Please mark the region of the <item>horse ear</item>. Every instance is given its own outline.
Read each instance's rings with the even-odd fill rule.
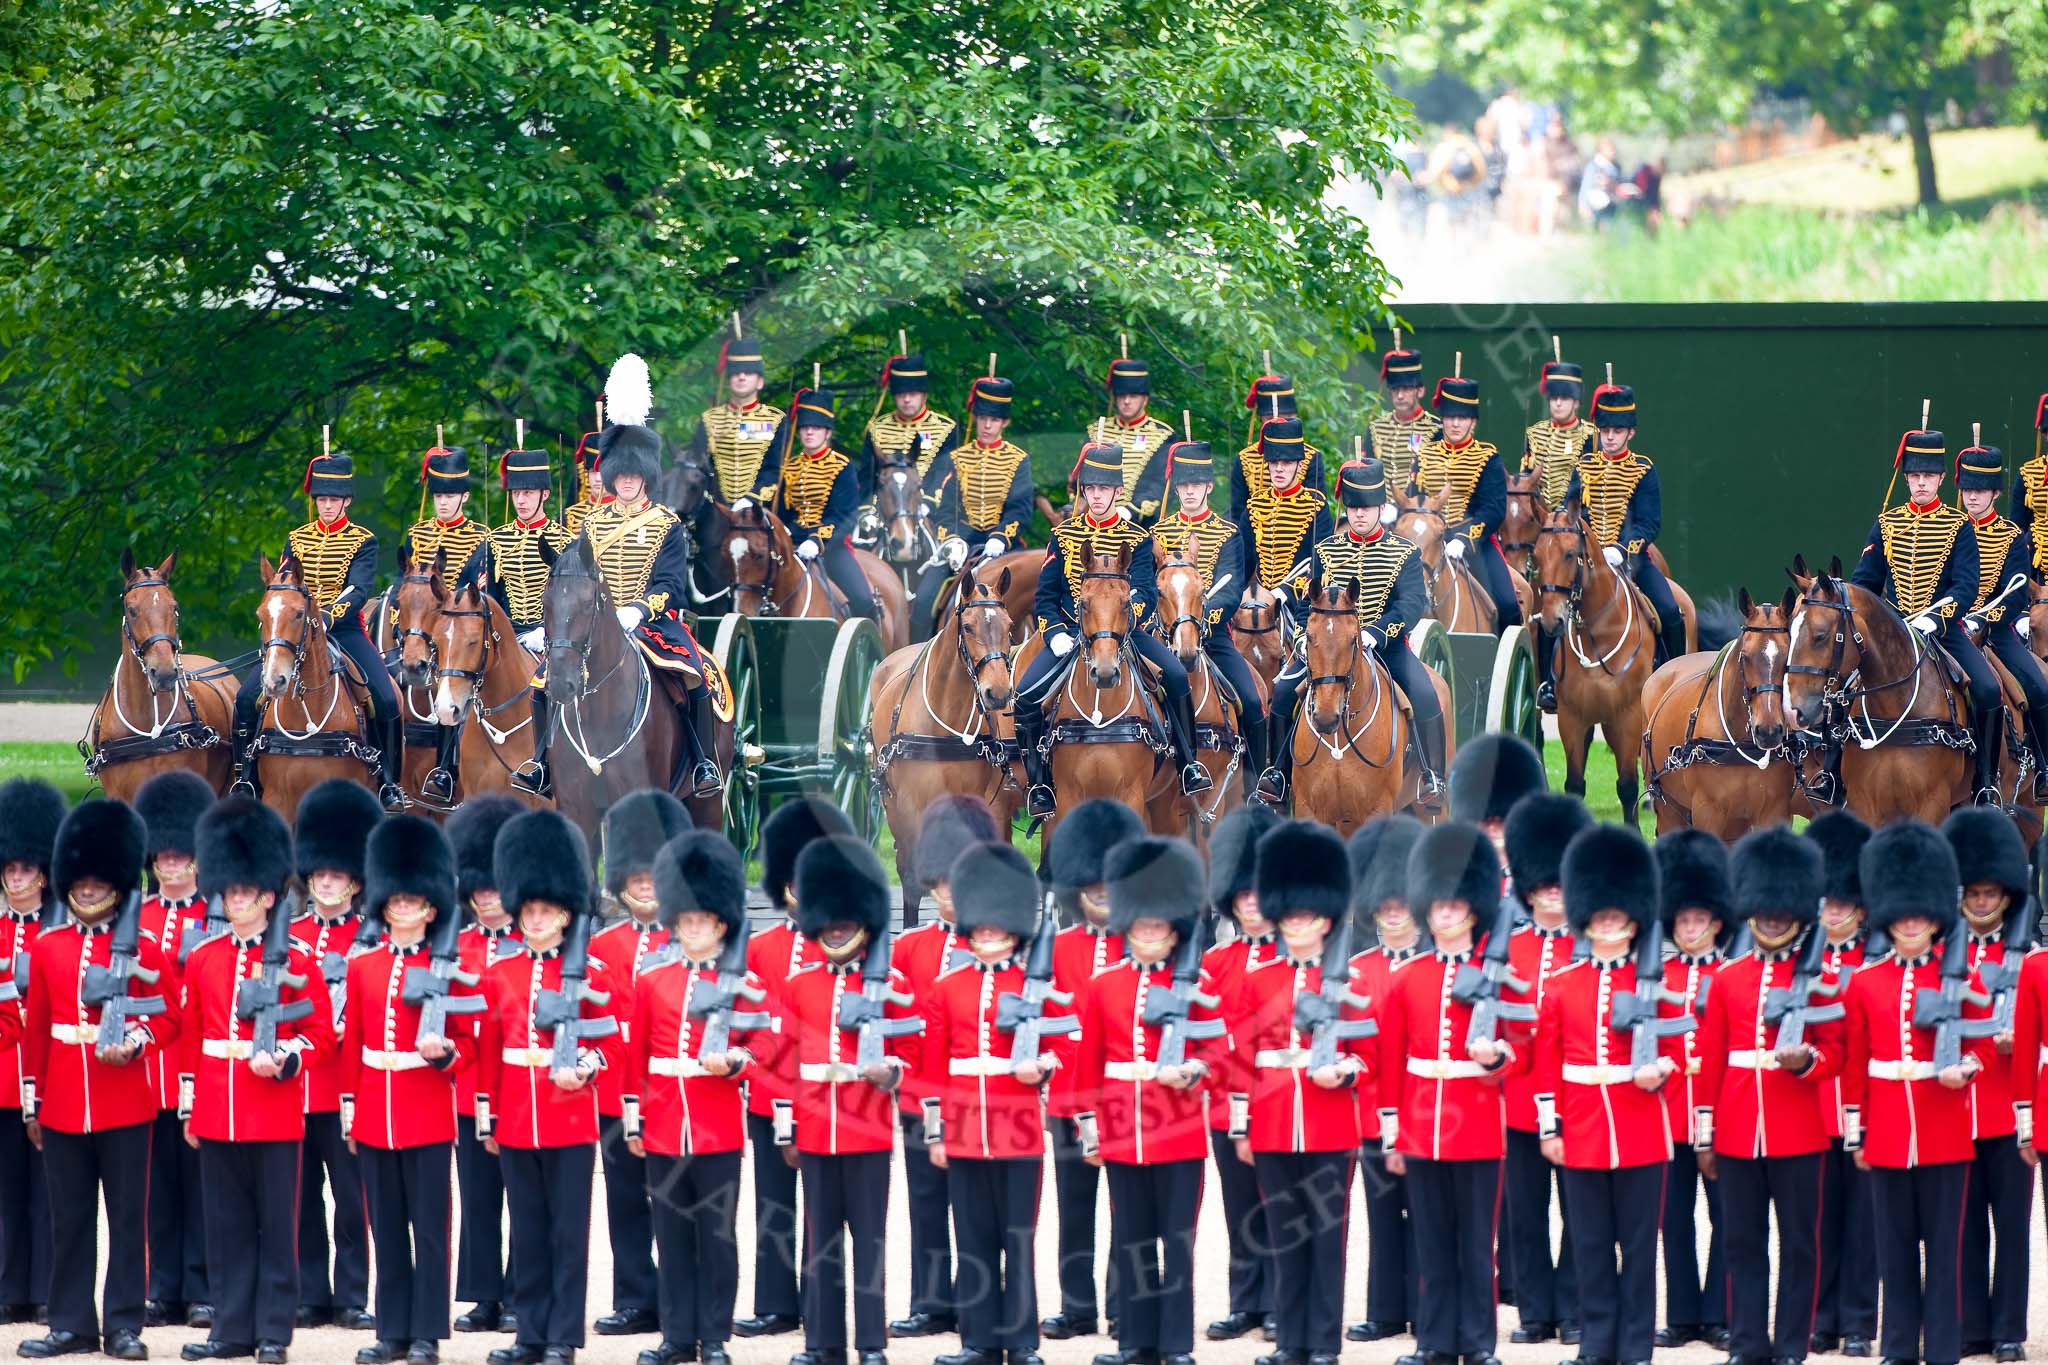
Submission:
[[[259,570],[262,580],[267,583],[274,580],[276,576],[276,567],[267,555],[259,555]]]
[[[1783,596],[1780,603],[1780,612],[1789,620],[1798,604],[1798,592],[1796,588],[1788,587]]]
[[[124,547],[121,554],[120,567],[124,578],[132,576],[137,564],[131,547]]]
[[[155,576],[168,581],[172,574],[178,554],[174,549],[167,557],[155,570]]]
[[[1795,552],[1791,567],[1786,571],[1788,576],[1796,580],[1808,574],[1807,567],[1802,552]]]
[[[1828,572],[1831,577],[1838,578],[1842,577],[1842,562],[1840,557],[1837,553],[1831,557]]]
[[[1005,566],[1001,572],[996,587],[996,595],[1000,597],[1006,597],[1012,582],[1012,570],[1011,566]]]
[[[430,586],[437,601],[445,601],[447,595],[444,585],[447,554],[445,545],[436,548],[430,572]]]
[[[545,565],[552,569],[559,557],[559,551],[543,536],[536,539],[536,548]]]
[[[1746,619],[1754,609],[1755,604],[1745,584],[1738,589],[1737,606],[1738,610]]]

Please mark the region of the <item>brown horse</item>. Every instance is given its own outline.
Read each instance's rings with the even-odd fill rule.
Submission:
[[[438,761],[438,732],[431,699],[439,658],[435,635],[446,599],[443,574],[446,553],[438,550],[430,564],[405,558],[400,565],[400,575],[389,594],[378,598],[380,645],[388,637],[399,653],[391,673],[405,720],[400,780],[407,794],[428,811],[436,808],[423,799],[422,782]],[[387,657],[392,644],[384,644]]]
[[[251,760],[264,802],[290,822],[304,794],[321,781],[340,777],[376,790],[379,777],[374,760],[363,755],[373,747],[367,739],[367,703],[333,667],[324,614],[315,607],[298,561],[289,555],[274,564],[266,555],[259,560],[266,587],[255,611],[262,642],[258,646],[261,686],[261,728]]]
[[[1510,569],[1526,577],[1533,572],[1536,536],[1550,510],[1540,493],[1542,477],[1538,471],[1506,475],[1506,509],[1497,531],[1500,547]]]
[[[1272,592],[1258,582],[1249,583],[1230,624],[1233,638],[1247,663],[1266,687],[1268,695],[1286,661],[1289,646],[1287,621],[1284,612]]]
[[[458,802],[473,795],[508,791],[536,807],[547,803],[510,785],[511,774],[531,759],[535,747],[530,703],[536,660],[517,641],[515,627],[502,605],[478,584],[463,584],[447,594],[436,574],[431,588],[438,604],[430,641],[433,660],[431,712],[435,724],[462,726]],[[413,781],[408,763],[407,782]]]
[[[1659,834],[1682,828],[1700,828],[1730,842],[1752,829],[1787,822],[1793,813],[1795,768],[1788,749],[1783,694],[1790,621],[1798,597],[1790,588],[1780,603],[1755,602],[1744,587],[1736,600],[1744,621],[1739,635],[1726,650],[1688,654],[1659,667],[1643,688],[1643,768]]]
[[[876,471],[876,485],[873,491],[874,517],[880,524],[877,545],[882,559],[900,575],[915,570],[933,554],[938,546],[931,528],[930,507],[924,500],[921,475],[915,462],[905,460],[882,464]]]
[[[872,676],[869,730],[875,741],[870,764],[894,840],[906,918],[913,912],[920,892],[910,870],[923,812],[938,795],[955,792],[979,796],[995,810],[1006,840],[1021,793],[1014,757],[1013,676],[1008,652],[1013,624],[1004,598],[1012,583],[1011,569],[970,563],[963,568],[964,591],[955,593],[933,637],[922,645],[902,648],[885,658]]]
[[[783,520],[756,502],[742,511],[727,511],[730,523],[726,545],[732,579],[733,610],[743,615],[807,619],[847,619],[846,601],[817,562],[802,560]],[[849,546],[868,583],[881,615],[878,623],[885,650],[899,649],[907,643],[908,601],[900,576],[872,554]]]
[[[1258,773],[1249,769],[1237,709],[1226,699],[1220,676],[1209,660],[1203,645],[1210,627],[1201,571],[1195,560],[1182,556],[1160,557],[1156,572],[1157,602],[1155,617],[1161,635],[1187,673],[1192,693],[1198,759],[1209,772],[1215,784],[1208,792],[1192,797],[1179,796],[1187,814],[1193,816],[1198,846],[1204,845],[1211,824],[1243,801],[1247,782],[1256,780]],[[1270,691],[1261,683],[1259,697],[1243,699],[1243,705],[1264,708]]]
[[[1473,569],[1463,560],[1446,554],[1445,544],[1449,528],[1443,509],[1449,497],[1447,490],[1432,496],[1415,493],[1396,493],[1397,516],[1391,525],[1392,532],[1415,543],[1422,565],[1427,606],[1425,614],[1439,621],[1447,631],[1458,633],[1497,634],[1498,622],[1494,603]],[[1510,579],[1526,620],[1532,606],[1530,590],[1522,574],[1510,563]]]
[[[2029,649],[2036,659],[2048,660],[2048,582],[2037,571],[2029,574],[2026,617]]]
[[[1330,825],[1345,838],[1370,819],[1416,805],[1421,774],[1414,748],[1413,726],[1388,669],[1363,646],[1353,584],[1326,584],[1311,602],[1305,635],[1307,672],[1292,732],[1273,741],[1292,745],[1294,814]],[[1447,685],[1432,671],[1432,683],[1447,719],[1453,713]],[[1446,769],[1455,753],[1447,727]]]
[[[183,769],[196,772],[220,792],[230,779],[232,711],[240,682],[209,657],[183,655],[179,633],[179,609],[170,585],[176,553],[154,567],[137,564],[131,551],[122,551],[122,648],[107,688],[93,712],[85,740],[86,771],[98,779],[107,796],[130,802],[141,785],[159,772]]]

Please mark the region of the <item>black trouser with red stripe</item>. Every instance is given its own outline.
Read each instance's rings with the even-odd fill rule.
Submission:
[[[1039,1157],[986,1159],[951,1157],[946,1172],[959,1254],[958,1283],[960,1341],[965,1349],[1017,1353],[1036,1351],[1040,1340],[1033,1255],[1044,1164]]]
[[[1962,1235],[1963,1266],[1962,1333],[1964,1342],[2022,1343],[2027,1335],[2027,1310],[2030,1275],[2030,1228],[2034,1170],[2021,1159],[2014,1135],[1976,1139],[1976,1157],[1971,1164]]]
[[[299,1292],[302,1305],[323,1310],[361,1309],[367,1305],[369,1272],[368,1228],[362,1181],[356,1156],[349,1151],[341,1132],[339,1112],[307,1113],[298,1217]],[[330,1289],[327,1210],[322,1181],[323,1170],[334,1197],[332,1281]]]
[[[1803,1358],[1809,1350],[1817,1280],[1818,1223],[1821,1204],[1822,1154],[1762,1158],[1717,1157],[1727,1261],[1727,1302],[1731,1357],[1746,1359],[1773,1357]],[[1772,1258],[1769,1236],[1771,1211],[1775,1210],[1779,1232],[1775,1332],[1769,1294]]]
[[[753,1153],[754,1221],[755,1258],[753,1311],[756,1316],[798,1317],[801,1311],[796,1252],[796,1218],[798,1203],[798,1170],[785,1160],[785,1149],[776,1145],[773,1118],[749,1112],[746,1119],[748,1144]]]
[[[1543,1158],[1536,1132],[1507,1129],[1503,1205],[1508,1247],[1513,1258],[1515,1300],[1521,1325],[1552,1325],[1579,1320],[1578,1290],[1569,1228],[1571,1215],[1564,1196],[1559,1169]],[[1550,1212],[1553,1181],[1557,1180],[1566,1233],[1553,1261]]]
[[[1870,1340],[1877,1336],[1879,1280],[1876,1259],[1874,1196],[1869,1173],[1858,1168],[1838,1137],[1823,1158],[1823,1185],[1820,1215],[1818,1305],[1815,1332],[1830,1336],[1855,1336]]]
[[[1408,1155],[1405,1176],[1412,1218],[1420,1232],[1415,1240],[1419,1259],[1415,1333],[1420,1353],[1481,1358],[1493,1355],[1497,1341],[1497,1312],[1494,1291],[1495,1240],[1504,1163],[1498,1159],[1436,1161]]]
[[[1611,1170],[1560,1168],[1561,1182],[1572,1214],[1565,1230],[1572,1242],[1578,1279],[1582,1358],[1613,1361],[1650,1361],[1656,1326],[1657,1233],[1663,1206],[1667,1162],[1662,1161]]]
[[[510,1305],[517,1314],[516,1342],[529,1347],[579,1347],[584,1344],[589,1254],[589,1234],[595,1142],[537,1149],[502,1146],[501,1153],[514,1251],[510,1271]]]
[[[140,1332],[144,1324],[147,1259],[134,1253],[146,1236],[146,1209],[152,1123],[142,1122],[92,1133],[75,1134],[44,1129],[43,1146],[52,1208],[62,1211],[53,1226],[49,1321],[52,1331],[70,1332],[89,1338],[124,1330]],[[96,1317],[93,1291],[97,1257],[98,1210],[104,1194],[110,1249],[105,1273],[103,1317]]]
[[[601,1118],[600,1155],[604,1173],[607,1228],[612,1255],[612,1309],[616,1312],[654,1312],[658,1306],[654,1255],[654,1227],[648,1199],[646,1162],[627,1148],[622,1117],[608,1116]]]
[[[1353,1148],[1333,1152],[1255,1153],[1255,1167],[1263,1200],[1265,1248],[1273,1263],[1276,1343],[1282,1355],[1337,1354],[1342,1348],[1343,1291]]]
[[[1118,1209],[1112,1258],[1118,1269],[1120,1284],[1129,1286],[1118,1322],[1117,1340],[1120,1351],[1143,1351],[1149,1358],[1192,1353],[1194,1346],[1194,1242],[1203,1182],[1202,1161],[1192,1159],[1144,1164],[1109,1162],[1105,1166],[1112,1205]]]
[[[51,1221],[47,1197],[43,1153],[29,1143],[19,1107],[0,1109],[0,1306],[22,1306],[47,1303],[51,1273]]]
[[[731,1338],[738,1281],[737,1204],[743,1154],[736,1150],[690,1156],[668,1156],[652,1153],[646,1158],[649,1198],[659,1255],[659,1310],[663,1340],[683,1346],[719,1345]]]
[[[161,1110],[153,1123],[148,1196],[148,1299],[172,1305],[210,1302],[206,1271],[199,1153],[183,1140],[183,1124],[174,1110]]]
[[[1883,1301],[1880,1348],[1883,1357],[1925,1361],[1926,1365],[1955,1365],[1961,1355],[1961,1228],[1971,1163],[1964,1161],[1902,1169],[1872,1168]]]
[[[1698,1168],[1698,1154],[1688,1146],[1680,1146],[1669,1163],[1664,1189],[1662,1224],[1666,1294],[1666,1323],[1670,1328],[1687,1331],[1724,1326],[1726,1316],[1726,1280],[1722,1226],[1720,1181],[1704,1179]],[[1708,1253],[1703,1280],[1697,1252],[1696,1216],[1700,1192],[1704,1191],[1710,1228]]]
[[[1053,1164],[1058,1222],[1057,1242],[1060,1312],[1068,1318],[1096,1321],[1098,1314],[1094,1265],[1096,1216],[1101,1169],[1083,1160],[1071,1117],[1047,1116],[1048,1145]],[[1113,1258],[1105,1273],[1103,1303],[1110,1318],[1119,1317],[1118,1274]],[[1111,1243],[1116,1244],[1115,1207],[1111,1206]]]
[[[360,1171],[365,1191],[370,1229],[375,1240],[377,1265],[376,1335],[383,1341],[442,1341],[450,1334],[450,1274],[449,1229],[452,1195],[450,1171],[452,1144],[443,1142],[390,1150],[359,1143]]]
[[[891,1150],[835,1155],[800,1153],[806,1234],[803,1284],[805,1344],[808,1351],[833,1350],[845,1353],[847,1298],[850,1284],[853,1302],[855,1352],[884,1351],[887,1341],[885,1286],[885,1241]]]
[[[210,1287],[214,1295],[212,1341],[247,1346],[267,1341],[287,1345],[292,1339],[299,1300],[299,1270],[295,1224],[303,1143],[295,1140],[229,1141],[202,1139],[200,1146]]]
[[[899,1115],[902,1133],[906,1189],[910,1220],[910,1313],[955,1317],[953,1253],[949,1215],[948,1171],[932,1165],[925,1140],[922,1114]]]
[[[1254,1166],[1239,1160],[1234,1142],[1225,1130],[1211,1129],[1211,1145],[1222,1198],[1229,1252],[1229,1312],[1265,1315],[1273,1311],[1272,1277],[1263,1234],[1263,1214]]]
[[[503,1242],[505,1187],[499,1158],[489,1152],[477,1136],[474,1116],[459,1114],[455,1161],[460,1190],[461,1222],[454,1291],[457,1298],[480,1304],[502,1303],[506,1297],[507,1270]]]
[[[1406,1178],[1387,1172],[1381,1143],[1375,1138],[1360,1147],[1360,1167],[1368,1229],[1369,1256],[1366,1287],[1365,1320],[1376,1323],[1413,1323],[1416,1311],[1417,1294],[1414,1226],[1409,1214]]]

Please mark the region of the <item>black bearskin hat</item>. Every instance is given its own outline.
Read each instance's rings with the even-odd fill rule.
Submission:
[[[1954,851],[1962,887],[1982,882],[1998,883],[2011,897],[2014,909],[2024,904],[2031,882],[2027,848],[2012,817],[1997,809],[1973,806],[1956,809],[1940,828]]]
[[[1412,913],[1426,928],[1431,907],[1438,901],[1466,901],[1476,922],[1475,937],[1487,931],[1499,910],[1501,891],[1501,870],[1499,858],[1486,834],[1473,823],[1459,821],[1432,826],[1413,844],[1407,864],[1407,899]]]
[[[17,861],[31,864],[48,872],[51,865],[53,845],[66,811],[66,801],[58,788],[45,780],[19,777],[0,783],[0,866]]]
[[[1048,861],[1052,884],[1061,909],[1074,912],[1080,892],[1105,880],[1103,868],[1108,850],[1125,839],[1144,833],[1140,819],[1129,807],[1109,799],[1095,798],[1083,802],[1060,820],[1051,838]]]
[[[1257,851],[1256,888],[1262,915],[1276,925],[1287,915],[1303,911],[1319,914],[1334,922],[1348,914],[1352,890],[1351,866],[1344,844],[1331,829],[1313,821],[1298,819],[1284,822],[1260,838]]]
[[[1859,868],[1860,855],[1872,832],[1869,826],[1851,812],[1840,810],[1826,813],[1812,820],[1805,828],[1804,835],[1821,849],[1824,861],[1822,896],[1860,906],[1865,903]]]
[[[509,795],[493,794],[465,798],[447,821],[446,830],[457,860],[458,893],[465,902],[478,892],[496,889],[495,850],[496,838],[504,824],[527,809],[523,802]]]
[[[504,909],[516,918],[527,901],[553,902],[568,911],[572,919],[593,912],[595,895],[585,836],[576,825],[551,808],[525,811],[503,824],[494,846],[494,875]]]
[[[1219,915],[1230,915],[1237,894],[1255,890],[1258,840],[1281,822],[1281,817],[1269,807],[1259,802],[1246,802],[1232,809],[1218,821],[1210,837],[1208,890],[1212,911]]]
[[[1182,838],[1144,835],[1122,842],[1110,851],[1105,863],[1110,912],[1109,931],[1125,935],[1139,919],[1167,920],[1184,940],[1190,934],[1203,911],[1205,875],[1199,854]]]
[[[853,834],[852,824],[841,810],[817,798],[801,797],[777,807],[760,828],[760,856],[762,864],[762,888],[771,906],[787,910],[800,854],[810,843],[824,836]]]
[[[322,870],[342,872],[360,884],[366,880],[366,848],[369,835],[385,814],[375,796],[363,785],[343,778],[325,780],[312,788],[300,803],[294,823],[294,844],[298,877],[305,879]]]
[[[972,795],[949,793],[933,800],[922,813],[912,856],[912,874],[918,885],[928,889],[949,878],[950,870],[963,852],[973,844],[999,841],[1001,836],[995,816],[985,801]]]
[[[1728,847],[1720,838],[1703,830],[1681,829],[1660,837],[1655,845],[1660,875],[1660,916],[1668,935],[1679,912],[1688,909],[1705,909],[1722,922],[1724,934],[1731,931],[1735,922]]]
[[[268,807],[252,799],[233,797],[220,800],[199,820],[195,837],[199,893],[209,898],[225,894],[231,887],[252,887],[282,896],[293,874],[292,840],[283,819]]]
[[[1505,819],[1504,842],[1510,877],[1518,894],[1525,895],[1561,883],[1564,851],[1577,834],[1593,824],[1592,816],[1579,797],[1538,791],[1516,802]]]
[[[163,853],[191,854],[195,851],[197,821],[214,803],[216,794],[211,784],[194,772],[187,770],[173,770],[157,774],[145,782],[135,795],[134,808],[146,827],[145,859],[150,862]]]
[[[1373,919],[1380,906],[1391,899],[1407,906],[1407,862],[1411,850],[1426,828],[1420,820],[1404,811],[1375,818],[1359,828],[1348,841],[1347,852],[1352,869],[1354,890],[1352,905],[1360,945],[1377,941],[1377,927]]]
[[[951,884],[957,929],[963,936],[978,927],[993,927],[1027,941],[1036,932],[1040,917],[1041,888],[1028,860],[1019,850],[1000,842],[986,841],[967,844],[942,878]]]
[[[1561,861],[1561,877],[1567,920],[1574,934],[1584,934],[1593,916],[1604,909],[1623,909],[1640,932],[1655,923],[1659,908],[1659,870],[1656,855],[1639,833],[1625,826],[1589,824],[1570,839]]]
[[[1816,922],[1823,878],[1823,857],[1817,845],[1792,832],[1788,826],[1774,826],[1746,833],[1734,846],[1730,854],[1729,869],[1733,913],[1736,923],[1762,915],[1785,915],[1806,926]]]
[[[60,903],[67,902],[71,890],[81,879],[96,878],[122,894],[139,886],[144,860],[146,830],[142,820],[126,803],[109,798],[84,801],[67,814],[58,830],[52,857],[51,890]]]
[[[1959,911],[1962,882],[1955,851],[1938,830],[1920,820],[1901,820],[1874,833],[1860,856],[1859,870],[1867,901],[1871,931],[1887,930],[1901,919],[1915,915],[1927,915],[1936,923],[1938,935],[1946,932]]]
[[[1518,736],[1502,732],[1490,732],[1477,736],[1458,750],[1449,772],[1449,813],[1452,819],[1477,823],[1492,819],[1505,819],[1512,806],[1525,795],[1547,790],[1547,774],[1537,751]]]
[[[366,892],[363,904],[363,915],[382,921],[385,906],[394,895],[420,895],[434,906],[439,923],[459,913],[457,865],[454,848],[441,828],[430,820],[410,815],[396,815],[380,823],[368,838]]]
[[[744,863],[730,841],[720,832],[692,829],[675,836],[658,852],[653,865],[661,926],[672,929],[683,913],[700,910],[717,915],[730,934],[744,922],[746,890]]]
[[[797,926],[803,936],[814,938],[830,925],[850,922],[860,926],[875,937],[887,928],[891,895],[883,867],[873,849],[851,834],[832,834],[813,840],[796,859],[794,886],[797,902]]]
[[[611,896],[620,896],[631,876],[652,872],[658,852],[673,838],[695,826],[682,802],[665,790],[649,788],[630,792],[605,812],[601,842],[605,888]]]

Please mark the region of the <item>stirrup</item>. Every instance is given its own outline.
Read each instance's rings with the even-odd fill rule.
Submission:
[[[1558,704],[1554,683],[1546,681],[1539,685],[1536,695],[1537,705],[1542,712],[1556,715]]]
[[[723,789],[723,779],[715,763],[707,758],[698,761],[692,771],[692,798],[707,798],[720,794]]]
[[[1828,807],[1839,806],[1842,800],[1840,778],[1838,773],[1823,768],[1811,781],[1804,784],[1809,801]]]
[[[385,781],[380,784],[378,795],[379,802],[387,813],[396,814],[405,812],[414,804],[412,800],[397,783]]]
[[[2002,808],[2003,804],[2003,797],[1996,787],[1987,785],[1979,788],[1972,797],[1972,803],[1977,806],[1984,806]]]
[[[1183,795],[1195,795],[1211,789],[1214,784],[1205,767],[1197,761],[1190,760],[1182,765],[1180,772],[1180,786]]]
[[[515,770],[508,780],[508,786],[523,793],[545,799],[551,797],[551,784],[548,769],[544,762],[538,759],[532,759]]]
[[[444,767],[436,766],[425,775],[421,782],[420,800],[424,804],[437,807],[451,806],[455,801],[456,780],[454,774]]]
[[[251,799],[257,799],[258,793],[254,783],[246,774],[235,776],[228,789],[227,795]]]
[[[1289,784],[1286,775],[1276,766],[1269,766],[1260,776],[1253,795],[1256,800],[1276,809],[1286,802]]]
[[[1034,819],[1048,818],[1057,812],[1056,796],[1050,784],[1044,783],[1034,783],[1029,788],[1027,794],[1027,814]]]
[[[1444,796],[1447,788],[1443,778],[1433,769],[1426,766],[1421,769],[1418,788],[1418,798],[1425,802],[1437,800]]]

